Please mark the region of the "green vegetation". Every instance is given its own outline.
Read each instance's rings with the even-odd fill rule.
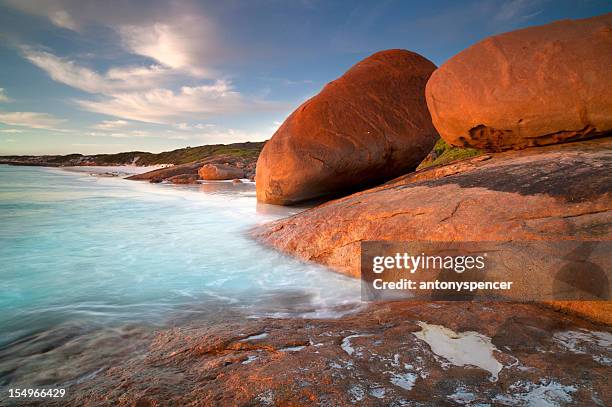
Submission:
[[[246,142],[225,145],[221,144],[189,147],[156,154],[154,153],[138,151],[124,152],[113,154],[104,154],[92,155],[72,154],[60,156],[10,156],[0,157],[0,162],[39,165],[65,166],[76,165],[120,165],[135,164],[141,166],[146,166],[164,164],[185,164],[205,159],[214,156],[226,155],[238,158],[256,160],[265,142]]]
[[[458,160],[477,156],[482,154],[481,150],[470,148],[461,148],[448,145],[441,137],[436,143],[432,151],[421,163],[416,169],[422,169],[436,165],[446,164],[447,163]]]
[[[245,142],[226,145],[221,144],[217,145],[209,145],[194,147],[190,147],[157,154],[148,153],[139,157],[138,164],[141,165],[170,164],[184,164],[204,159],[214,155],[228,155],[243,158],[257,158],[265,142]]]

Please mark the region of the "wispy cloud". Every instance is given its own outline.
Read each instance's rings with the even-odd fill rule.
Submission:
[[[143,67],[111,68],[104,75],[68,59],[59,57],[45,50],[23,47],[22,51],[25,58],[46,72],[52,79],[88,93],[99,95],[97,99],[80,99],[75,102],[83,109],[124,119],[155,123],[175,123],[177,118],[186,117],[200,119],[219,114],[233,113],[242,111],[275,108],[276,104],[245,97],[234,89],[230,81],[221,79],[197,86],[183,86],[176,90],[156,86],[171,81],[172,70],[158,65]],[[117,126],[116,121],[101,126]]]
[[[22,129],[18,129],[8,128],[9,129],[4,129],[0,130],[0,132],[14,134],[23,133],[26,131]]]
[[[37,129],[43,129],[59,131],[65,131],[62,129],[57,129],[56,127],[66,121],[46,113],[32,112],[0,112],[0,122],[8,125],[21,126]]]
[[[150,88],[167,79],[167,70],[161,66],[155,65],[143,67],[117,67],[109,69],[105,74],[101,74],[92,69],[83,66],[69,59],[59,57],[47,51],[38,49],[32,47],[24,46],[21,51],[26,59],[47,73],[50,77],[56,81],[89,93],[111,94],[115,92]]]
[[[12,100],[8,97],[4,88],[0,88],[0,102],[2,102],[6,103],[11,101]]]
[[[508,22],[517,21],[525,21],[538,15],[544,10],[538,8],[541,7],[545,0],[511,0],[501,3],[501,4],[495,18],[496,20]]]
[[[111,130],[124,127],[129,125],[129,122],[124,120],[105,120],[91,127],[98,129],[105,130]]]
[[[162,124],[175,124],[179,118],[204,119],[216,115],[257,110],[275,109],[279,107],[278,104],[246,98],[233,89],[231,82],[223,80],[217,80],[211,84],[198,86],[183,86],[177,91],[161,88],[140,92],[115,93],[96,100],[76,100],[77,104],[86,110],[131,120]]]
[[[50,20],[59,27],[69,29],[74,31],[78,28],[77,24],[73,19],[68,13],[67,11],[63,10],[57,10],[55,11],[50,11],[48,15]]]
[[[213,124],[207,124],[201,123],[191,124],[183,122],[182,123],[178,123],[174,124],[174,127],[180,130],[186,131],[197,130],[201,130],[214,128],[217,127]]]
[[[238,140],[263,141],[269,138],[270,134],[257,131],[247,131],[239,129],[225,128],[217,128],[199,133],[192,134],[186,139],[195,143],[204,144],[225,143],[234,142]]]
[[[213,54],[202,47],[215,36],[211,24],[202,16],[196,19],[192,16],[178,16],[175,21],[167,22],[158,22],[146,25],[130,25],[120,26],[116,28],[122,39],[124,45],[131,53],[148,57],[167,67],[178,70],[182,70],[197,77],[213,77],[215,73],[212,69],[201,64],[202,54]]]
[[[94,137],[99,137],[122,138],[134,138],[151,137],[155,135],[147,131],[137,130],[131,130],[133,131],[120,132],[122,131],[108,132],[90,132],[86,134]]]

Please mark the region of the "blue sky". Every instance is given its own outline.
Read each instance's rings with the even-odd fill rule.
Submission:
[[[0,154],[104,153],[136,150],[157,152],[188,146],[268,139],[291,111],[359,60],[381,49],[402,48],[418,52],[438,65],[465,48],[489,35],[566,18],[582,18],[610,12],[610,0],[555,0],[385,1],[277,0],[175,1],[0,0]]]

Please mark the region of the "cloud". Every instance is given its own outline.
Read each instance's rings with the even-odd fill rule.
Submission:
[[[502,3],[495,17],[496,20],[508,22],[515,21],[524,21],[534,17],[541,13],[543,9],[536,10],[536,8],[540,7],[544,0],[510,0]]]
[[[105,2],[94,0],[47,0],[43,2],[36,0],[4,0],[12,7],[28,14],[47,18],[50,22],[59,27],[80,32],[83,36],[90,27],[99,26],[113,30],[119,37],[121,46],[130,53],[150,58],[165,67],[186,72],[199,77],[212,77],[211,61],[217,61],[231,49],[222,45],[218,33],[219,29],[211,18],[204,12],[203,7],[189,1],[159,1],[151,0],[144,5],[137,2],[114,2],[111,7]]]
[[[197,77],[213,77],[215,72],[210,68],[204,67],[201,63],[205,57],[215,54],[213,45],[206,46],[215,36],[210,23],[202,16],[197,17],[191,16],[179,16],[175,21],[167,22],[155,22],[151,24],[139,25],[126,25],[115,28],[120,35],[125,48],[135,54],[148,57],[169,68],[185,71]]]
[[[5,90],[4,88],[0,88],[0,102],[10,102],[11,100],[6,94]]]
[[[214,124],[205,124],[201,123],[193,124],[193,125],[188,123],[182,122],[183,123],[178,123],[174,124],[174,127],[180,130],[186,131],[193,130],[199,130],[210,129],[216,127]]]
[[[91,127],[98,129],[105,130],[110,130],[124,127],[130,124],[128,123],[130,122],[123,120],[105,120]]]
[[[257,131],[246,131],[238,129],[224,128],[220,128],[214,130],[193,135],[190,139],[200,143],[229,143],[248,140],[249,141],[263,141],[269,138],[269,134]]]
[[[10,128],[8,129],[4,129],[0,130],[0,132],[7,133],[15,134],[20,133],[22,133],[26,131],[22,129],[16,129]]]
[[[121,138],[135,138],[150,137],[155,135],[147,131],[137,130],[133,130],[126,132],[90,132],[86,134],[94,137],[100,137]]]
[[[141,92],[116,93],[96,100],[77,100],[76,103],[85,110],[131,120],[162,124],[175,124],[179,118],[201,119],[223,114],[248,111],[278,109],[279,105],[275,103],[255,100],[246,100],[239,92],[235,91],[229,81],[217,80],[210,84],[191,87],[183,86],[177,91],[159,88]]]
[[[77,24],[68,13],[67,11],[63,10],[56,10],[58,11],[53,11],[49,13],[49,19],[56,25],[60,27],[72,30],[77,30]]]
[[[160,87],[158,85],[171,82],[172,71],[159,65],[144,67],[116,67],[108,69],[105,74],[101,74],[92,69],[78,64],[70,59],[59,57],[47,51],[28,47],[22,47],[22,53],[26,59],[43,70],[54,80],[88,93],[99,95],[97,99],[80,99],[75,102],[83,109],[124,119],[163,124],[172,124],[181,118],[208,118],[212,115],[279,108],[278,104],[246,98],[234,89],[230,81],[221,79],[197,86],[183,86],[176,90]],[[117,126],[117,122],[100,123],[97,128],[113,126]]]
[[[146,89],[163,82],[168,72],[165,68],[155,65],[144,67],[111,68],[105,74],[101,74],[89,68],[79,65],[75,62],[68,59],[59,57],[49,52],[25,46],[21,48],[24,58],[43,70],[54,80],[89,93],[110,93],[131,90]]]
[[[30,112],[0,112],[0,122],[9,125],[22,126],[37,129],[45,129],[59,131],[65,131],[55,127],[66,121],[64,119],[60,119],[52,115],[46,113]]]
[[[232,37],[225,35],[212,17],[221,8],[212,6],[206,9],[195,1],[165,1],[151,0],[145,8],[141,2],[119,2],[110,7],[104,2],[89,0],[4,0],[7,4],[27,14],[44,18],[56,26],[77,32],[79,37],[96,43],[88,57],[79,54],[60,54],[52,49],[35,46],[21,46],[19,50],[24,58],[47,74],[52,80],[89,94],[74,97],[70,102],[81,110],[111,116],[114,120],[104,120],[90,126],[84,133],[92,136],[118,138],[143,137],[161,137],[177,139],[189,139],[196,137],[236,141],[240,134],[248,138],[252,135],[237,130],[223,129],[202,122],[221,115],[232,114],[249,115],[257,112],[286,110],[288,105],[269,101],[260,93],[247,95],[240,92],[228,77],[217,69],[232,56],[245,57],[235,50],[243,45],[229,46],[224,42]],[[150,134],[131,132],[139,124],[127,121],[144,122],[171,126],[172,133],[154,132]],[[291,86],[312,81],[282,80],[282,84]],[[106,55],[112,55],[112,60],[103,61]]]

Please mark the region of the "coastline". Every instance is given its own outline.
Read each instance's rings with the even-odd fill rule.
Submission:
[[[118,332],[92,331],[90,340],[104,344],[93,350],[84,343],[75,364],[92,367],[65,384],[71,391],[58,405],[112,404],[120,398],[126,403],[151,403],[155,400],[172,400],[177,403],[257,404],[276,403],[316,403],[349,404],[365,402],[383,403],[387,400],[401,400],[409,395],[410,400],[434,400],[441,403],[467,399],[474,402],[493,398],[508,403],[519,403],[553,390],[556,397],[568,398],[578,403],[605,397],[609,355],[605,343],[612,343],[612,332],[609,326],[562,314],[536,304],[401,301],[401,302],[364,304],[336,315],[314,309],[296,314],[277,312],[248,317],[219,308],[214,319],[200,320],[189,312],[172,317],[171,326],[159,327],[155,332],[145,327],[134,325]],[[424,326],[438,331],[436,341],[445,341],[445,334],[474,339],[476,348],[467,348],[454,355],[435,354],[434,346],[418,336]],[[499,362],[501,369],[494,374],[473,366],[474,362],[486,366]],[[110,351],[116,340],[127,341],[119,352]],[[101,364],[90,364],[100,353],[110,358]],[[162,191],[168,187],[144,184],[149,189]],[[483,359],[470,359],[469,353],[481,352]],[[234,186],[227,182],[212,181],[212,185]],[[56,358],[72,350],[59,348]],[[589,377],[577,384],[574,379],[585,374]],[[246,388],[240,384],[246,381],[258,384]],[[448,382],[448,387],[439,387],[440,380]],[[195,187],[172,186],[187,191]],[[430,390],[433,385],[438,386],[434,396]],[[164,377],[168,380],[159,385],[159,380]],[[286,302],[278,297],[279,304]]]

